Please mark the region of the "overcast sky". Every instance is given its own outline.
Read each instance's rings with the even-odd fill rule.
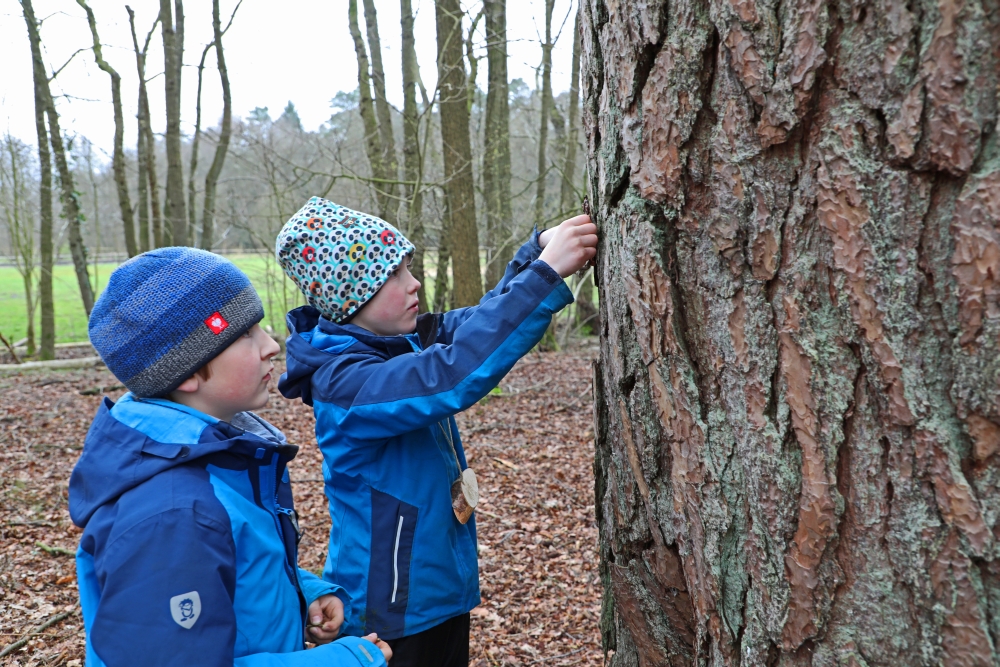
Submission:
[[[347,22],[347,0],[244,0],[224,41],[235,115],[245,116],[256,107],[268,107],[273,119],[292,100],[306,129],[314,130],[331,116],[330,101],[337,92],[357,89],[357,66]],[[114,129],[109,76],[97,68],[90,50],[78,53],[53,84],[64,131],[86,136],[107,153],[111,151]],[[24,20],[18,0],[0,0],[0,128],[33,144],[35,136],[30,51]],[[121,74],[127,145],[135,147],[137,76],[125,0],[89,0],[97,18],[105,59]],[[89,48],[92,41],[84,10],[73,0],[34,0],[35,15],[43,21],[41,32],[46,63],[50,70],[61,67],[77,49]],[[540,35],[544,34],[544,0],[508,0],[509,76],[535,86],[535,69],[541,60]],[[182,97],[182,129],[190,134],[195,120],[196,66],[204,47],[212,38],[211,3],[207,0],[187,1],[185,8],[185,43]],[[402,107],[399,3],[394,0],[376,0],[389,102]],[[436,32],[433,0],[413,0],[417,54],[423,80],[430,91],[436,82]],[[553,32],[565,23],[554,53],[553,88],[557,93],[569,88],[574,0],[556,0]],[[154,132],[164,131],[162,43],[158,29],[153,38],[146,69],[149,89]],[[221,90],[213,54],[208,55],[203,94],[203,126],[215,125],[222,113]],[[154,0],[132,0],[140,46],[157,15],[158,3]],[[236,5],[236,0],[222,0],[223,25]],[[485,90],[487,70],[485,56],[480,64],[478,83]],[[481,20],[478,37],[483,41]]]

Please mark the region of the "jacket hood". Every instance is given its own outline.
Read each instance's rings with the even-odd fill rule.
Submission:
[[[105,397],[86,437],[82,454],[72,472],[69,488],[69,506],[71,518],[76,525],[83,527],[99,507],[166,470],[224,451],[239,455],[254,456],[262,446],[273,446],[293,457],[298,448],[287,444],[282,433],[253,413],[239,413],[233,420],[233,424],[223,422],[185,406],[163,399],[139,399],[129,392],[116,403]]]
[[[282,374],[277,389],[288,399],[301,398],[307,405],[312,405],[311,381],[314,372],[352,347],[351,352],[362,351],[385,357],[416,350],[416,336],[412,335],[387,337],[374,334],[361,327],[351,324],[337,324],[323,317],[317,309],[310,306],[303,306],[290,311],[285,319],[290,334],[286,340],[286,372]]]

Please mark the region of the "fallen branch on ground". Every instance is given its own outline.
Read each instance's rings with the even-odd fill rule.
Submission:
[[[0,364],[0,373],[9,372],[19,372],[29,370],[55,370],[89,368],[94,367],[104,364],[99,356],[93,356],[74,359],[69,359],[27,362],[19,364]]]
[[[31,638],[39,634],[68,617],[76,613],[76,607],[72,610],[60,613],[50,618],[17,641],[0,650],[0,658],[4,657],[24,646]]]

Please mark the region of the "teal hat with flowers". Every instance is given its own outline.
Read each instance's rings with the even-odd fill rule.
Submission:
[[[352,210],[320,197],[312,197],[284,226],[277,236],[275,251],[279,263],[288,277],[294,281],[305,296],[308,303],[319,310],[323,316],[334,322],[342,322],[359,310],[383,285],[386,280],[415,248],[395,227],[377,217]]]

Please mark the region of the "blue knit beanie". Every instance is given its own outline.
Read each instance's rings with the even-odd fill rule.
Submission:
[[[264,317],[262,303],[246,275],[227,259],[206,251],[184,247],[166,247],[144,253],[125,262],[113,272],[106,287],[94,307],[89,320],[89,338],[108,369],[137,397],[164,397]]]
[[[377,217],[352,210],[320,197],[312,197],[283,227],[276,238],[276,256],[286,275],[294,281],[312,306],[318,309],[324,317],[334,322],[341,322],[355,313],[382,287],[386,280],[415,248],[395,227]]]

